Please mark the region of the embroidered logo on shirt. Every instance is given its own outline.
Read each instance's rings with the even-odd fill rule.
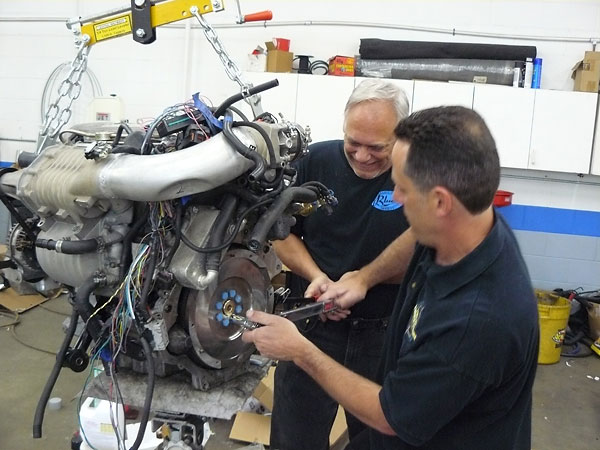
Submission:
[[[398,209],[403,205],[397,203],[393,201],[393,191],[380,191],[376,196],[372,203],[372,206],[379,210],[386,211],[392,211]]]
[[[416,328],[423,309],[423,304],[418,303],[414,306],[411,318],[405,333],[409,340],[413,342],[416,340],[417,336]]]

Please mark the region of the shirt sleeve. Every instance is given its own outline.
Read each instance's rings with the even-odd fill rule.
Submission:
[[[426,344],[398,358],[396,368],[385,376],[382,389],[379,395],[385,417],[400,439],[414,446],[421,446],[431,439],[437,432],[459,414],[472,399],[477,397],[483,388],[480,382],[462,373],[446,361]]]

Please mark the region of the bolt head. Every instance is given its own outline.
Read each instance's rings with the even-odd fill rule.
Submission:
[[[144,30],[140,28],[138,28],[135,32],[136,36],[140,38],[143,38],[146,34]]]

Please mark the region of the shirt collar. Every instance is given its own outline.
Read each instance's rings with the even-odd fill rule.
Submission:
[[[426,271],[427,282],[434,293],[436,298],[441,299],[446,297],[456,290],[460,288],[473,280],[487,269],[497,258],[504,246],[508,227],[503,218],[494,212],[495,219],[494,224],[488,236],[470,253],[455,264],[448,266],[442,266],[435,263],[434,260],[435,251],[429,248],[426,256],[422,261],[421,265],[422,269]]]

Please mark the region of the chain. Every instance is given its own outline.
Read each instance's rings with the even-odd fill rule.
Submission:
[[[244,98],[250,97],[249,91],[250,85],[244,82],[241,78],[242,74],[239,68],[230,57],[224,47],[215,31],[205,19],[200,15],[196,6],[190,7],[190,12],[195,16],[203,30],[205,36],[219,57],[224,67],[226,73],[231,80],[237,82],[241,88],[241,92]]]
[[[89,40],[89,36],[83,35],[77,44],[77,55],[71,63],[69,72],[61,83],[58,90],[58,97],[49,107],[45,115],[38,142],[37,155],[41,152],[47,139],[49,138],[54,139],[58,134],[66,123],[70,120],[72,113],[71,107],[74,101],[80,96],[82,88],[80,80],[87,67],[88,56],[90,48],[87,44]]]

